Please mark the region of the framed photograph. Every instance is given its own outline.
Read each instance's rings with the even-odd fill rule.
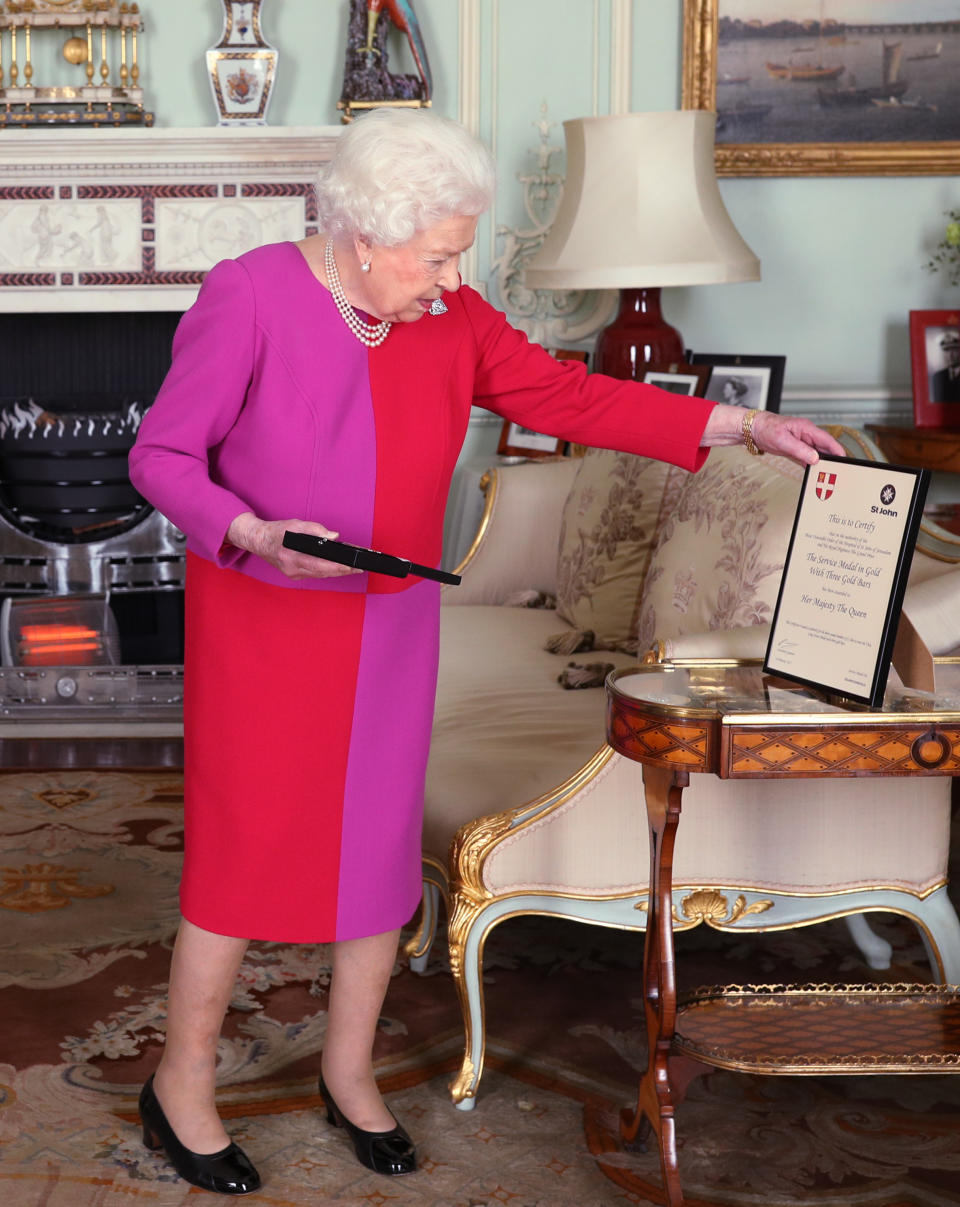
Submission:
[[[684,0],[682,108],[717,112],[716,167],[721,176],[913,175],[960,174],[960,14],[940,0],[888,0],[876,5],[851,0]]]
[[[691,352],[687,354],[691,366],[708,366],[710,374],[705,396],[712,401],[742,406],[748,409],[779,411],[786,360],[785,356],[762,356],[731,354],[711,354]]]
[[[561,455],[565,452],[566,441],[557,437],[545,435],[535,432],[509,420],[505,420],[502,428],[497,450],[497,455],[521,457],[533,459]],[[547,349],[555,359],[577,361],[586,365],[589,355],[585,350]]]
[[[805,471],[763,667],[764,671],[876,709],[882,704],[909,572],[931,471],[824,455]]]
[[[566,442],[560,438],[535,432],[509,420],[505,420],[498,445],[497,454],[503,456],[515,456],[527,458],[538,458],[563,455]]]
[[[687,364],[673,364],[663,367],[652,365],[648,366],[642,380],[647,384],[651,384],[670,392],[692,396],[704,396],[710,376],[710,366]]]
[[[960,428],[960,311],[934,310],[930,311],[911,311],[909,315],[914,421],[916,427]]]

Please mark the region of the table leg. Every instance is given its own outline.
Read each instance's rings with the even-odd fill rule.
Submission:
[[[667,1207],[682,1207],[683,1199],[677,1163],[674,1109],[677,1098],[671,1087],[669,1058],[676,1020],[676,986],[673,937],[672,896],[672,870],[675,835],[681,809],[682,790],[689,784],[689,773],[644,765],[643,774],[650,845],[650,884],[643,971],[645,1017],[648,1045],[648,1064],[640,1082],[636,1110],[621,1112],[621,1136],[628,1143],[652,1130],[657,1135]]]

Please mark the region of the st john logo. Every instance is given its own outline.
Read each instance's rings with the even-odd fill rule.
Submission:
[[[818,473],[815,491],[818,498],[823,500],[827,500],[832,496],[836,480],[836,474],[825,471],[819,471]]]
[[[895,488],[892,484],[888,483],[881,488],[879,495],[881,506],[872,505],[870,509],[872,514],[894,517],[898,517],[898,511],[888,506],[895,500],[897,492]]]

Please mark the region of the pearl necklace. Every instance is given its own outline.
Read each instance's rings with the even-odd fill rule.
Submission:
[[[376,347],[383,343],[391,328],[391,322],[385,320],[374,326],[367,323],[357,315],[344,293],[336,264],[332,242],[328,241],[325,246],[324,265],[328,283],[332,297],[341,316],[350,330],[362,344],[370,348]]]

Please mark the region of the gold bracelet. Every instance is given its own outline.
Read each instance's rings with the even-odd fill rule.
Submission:
[[[753,424],[758,412],[756,409],[748,409],[744,415],[741,425],[741,433],[744,444],[749,454],[755,456],[764,455],[764,451],[757,446],[753,438],[752,431]]]

